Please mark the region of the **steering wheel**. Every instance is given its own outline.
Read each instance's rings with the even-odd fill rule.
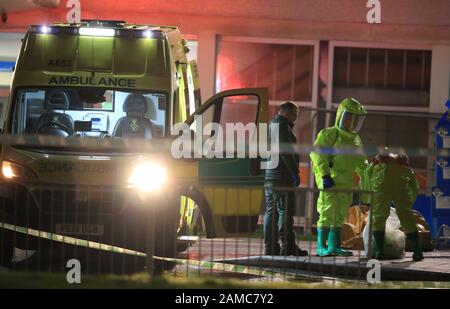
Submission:
[[[45,123],[38,127],[38,128],[35,133],[39,133],[45,129],[51,127],[49,128],[57,129],[63,131],[69,135],[71,135],[72,130],[65,125],[59,122],[53,122],[49,123]]]

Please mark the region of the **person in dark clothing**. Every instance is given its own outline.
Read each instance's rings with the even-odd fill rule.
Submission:
[[[289,187],[293,188],[299,186],[300,182],[299,172],[298,168],[299,164],[299,156],[292,151],[288,152],[280,151],[278,166],[271,169],[266,169],[265,178],[265,199],[266,207],[264,219],[264,242],[265,246],[264,251],[265,255],[286,255],[304,256],[308,255],[308,252],[297,247],[293,225],[294,209],[294,191],[281,191],[272,189],[275,187]],[[295,103],[288,101],[280,106],[279,111],[270,124],[270,130],[274,129],[274,124],[278,124],[279,132],[278,139],[281,147],[296,143],[296,137],[292,129],[298,116],[299,109]],[[278,242],[279,235],[281,239],[281,248]]]

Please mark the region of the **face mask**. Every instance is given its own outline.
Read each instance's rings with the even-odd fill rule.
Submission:
[[[345,109],[341,116],[341,118],[339,122],[339,128],[347,132],[354,133],[359,133],[360,130],[363,124],[365,117],[365,115],[357,115],[350,112],[346,110]]]

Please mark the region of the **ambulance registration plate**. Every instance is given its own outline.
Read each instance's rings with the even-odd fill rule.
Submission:
[[[56,224],[56,233],[60,234],[71,235],[85,235],[102,236],[104,231],[103,226],[104,225],[84,224],[71,224],[60,223]]]

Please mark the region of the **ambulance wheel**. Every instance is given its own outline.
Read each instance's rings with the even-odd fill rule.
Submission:
[[[172,270],[176,265],[176,263],[172,261],[164,260],[164,258],[175,258],[176,256],[178,214],[179,210],[177,203],[169,203],[173,206],[165,208],[166,211],[160,213],[156,216],[157,220],[155,220],[155,237],[154,260],[154,274],[160,274],[164,271]]]

